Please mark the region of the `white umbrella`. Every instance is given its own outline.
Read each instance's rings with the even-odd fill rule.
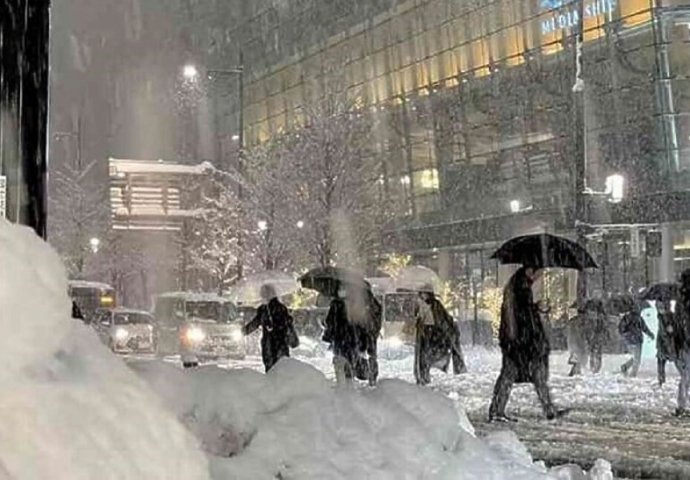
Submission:
[[[298,291],[300,287],[297,281],[292,275],[279,271],[266,271],[254,274],[245,277],[232,288],[230,296],[233,301],[239,304],[256,304],[262,301],[260,293],[261,289],[264,285],[270,285],[274,287],[279,297],[292,294]]]
[[[409,266],[401,270],[395,277],[395,285],[396,289],[400,289],[418,291],[426,288],[432,286],[434,293],[440,293],[442,288],[442,282],[437,273],[427,267],[421,266]]]

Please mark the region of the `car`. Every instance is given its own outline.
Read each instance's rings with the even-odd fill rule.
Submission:
[[[94,318],[98,310],[116,307],[116,297],[114,287],[104,283],[80,280],[70,280],[68,283],[68,293],[72,300],[73,304],[73,318],[77,318],[90,325]]]
[[[96,331],[101,341],[105,344],[115,353],[155,353],[157,348],[157,333],[154,318],[149,312],[138,310],[122,308],[113,308],[111,309],[101,309],[97,310],[91,325]]]
[[[188,367],[197,366],[200,362],[224,358],[243,359],[246,355],[246,344],[242,329],[243,324],[237,308],[229,299],[210,293],[178,292],[160,294],[155,300],[154,314],[159,331],[159,353],[166,355],[181,355],[183,366]]]

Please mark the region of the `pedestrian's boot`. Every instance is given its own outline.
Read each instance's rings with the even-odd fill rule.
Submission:
[[[555,420],[563,417],[567,415],[573,409],[567,408],[565,409],[553,409],[546,413],[546,416],[547,420]]]
[[[690,418],[690,410],[683,408],[677,408],[674,413],[674,416],[680,418]]]
[[[491,411],[489,413],[489,420],[488,418],[489,423],[517,423],[519,419],[507,416],[504,411],[500,413]]]

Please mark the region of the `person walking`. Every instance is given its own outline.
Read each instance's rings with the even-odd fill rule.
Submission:
[[[354,378],[361,345],[360,335],[361,331],[350,321],[349,317],[347,297],[348,291],[342,286],[338,289],[337,297],[332,299],[325,323],[325,328],[322,340],[331,345],[333,353],[333,363],[337,384],[344,386],[351,385]]]
[[[690,398],[690,268],[682,273],[681,277],[680,304],[676,307],[675,326],[672,337],[676,356],[674,361],[680,376],[678,390],[677,408],[675,412],[675,416],[690,417],[690,407],[689,402]]]
[[[568,362],[572,367],[569,373],[570,377],[582,374],[582,367],[587,364],[588,356],[588,349],[585,334],[585,317],[586,313],[584,309],[578,308],[576,315],[568,321],[567,336],[567,341],[568,349],[570,354]]]
[[[643,319],[638,305],[636,305],[634,299],[629,298],[626,303],[627,312],[623,316],[619,324],[619,332],[625,342],[628,352],[633,356],[621,366],[621,371],[624,375],[632,377],[637,377],[641,361],[642,347],[645,335],[652,339],[656,338],[646,324]]]
[[[438,366],[446,372],[452,358],[454,374],[458,375],[467,372],[467,370],[461,348],[459,332],[454,320],[436,297],[432,285],[426,285],[420,289],[418,303],[415,308],[415,319],[416,327],[414,373],[417,385],[427,385],[430,381],[430,371],[433,366]]]
[[[672,304],[673,300],[665,299],[656,301],[656,306],[658,322],[658,329],[656,338],[657,358],[657,378],[659,387],[663,386],[666,381],[666,363],[675,361],[679,353],[676,348],[674,337],[675,337],[677,325],[675,320],[676,316],[673,311]]]
[[[366,319],[364,324],[359,327],[359,345],[360,355],[366,356],[367,362],[367,379],[370,386],[376,385],[379,371],[377,351],[378,339],[380,335],[382,326],[382,306],[371,291],[367,289],[365,296]]]
[[[274,286],[266,283],[260,290],[260,294],[264,303],[259,307],[255,316],[248,324],[243,327],[243,335],[249,335],[258,329],[262,328],[261,348],[264,367],[267,373],[281,358],[290,356],[290,347],[296,348],[298,341],[292,318],[286,306],[281,303],[277,296]]]
[[[600,299],[592,299],[586,302],[584,319],[583,330],[590,366],[591,373],[599,373],[601,369],[603,361],[603,351],[604,347],[610,340],[608,325],[607,314],[604,306],[604,302]]]
[[[501,311],[501,320],[499,332],[499,341],[502,352],[502,368],[495,385],[489,412],[489,421],[517,421],[506,415],[505,409],[514,383],[533,383],[545,415],[548,420],[564,415],[568,410],[557,410],[553,403],[548,384],[550,346],[540,315],[539,306],[534,302],[532,286],[541,277],[541,269],[525,266],[516,272],[505,287]]]

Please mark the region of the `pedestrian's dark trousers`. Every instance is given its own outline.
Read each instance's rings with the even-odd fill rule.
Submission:
[[[666,381],[666,365],[667,361],[666,357],[661,355],[657,355],[657,378],[660,385],[663,385]]]
[[[681,411],[687,411],[690,406],[689,404],[690,396],[690,350],[684,350],[686,351],[681,351],[675,363],[680,375],[678,394],[678,409]]]
[[[520,374],[518,365],[508,356],[504,354],[501,372],[495,385],[494,392],[490,409],[489,414],[491,418],[505,416],[505,410],[509,399],[513,384],[518,380]],[[555,412],[548,384],[549,369],[548,368],[548,359],[534,361],[531,368],[531,382],[534,386],[540,402],[546,416],[552,416]]]
[[[602,345],[591,345],[590,348],[590,368],[593,373],[599,373],[602,367],[603,348]]]

